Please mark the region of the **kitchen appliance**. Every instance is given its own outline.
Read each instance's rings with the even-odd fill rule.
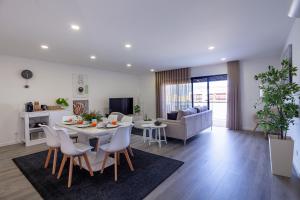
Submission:
[[[25,105],[25,112],[33,112],[33,103],[31,102],[27,102]]]

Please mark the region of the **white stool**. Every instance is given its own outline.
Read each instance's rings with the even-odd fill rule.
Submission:
[[[161,148],[161,142],[165,142],[167,145],[167,141],[165,129],[167,126],[166,124],[162,124],[158,126],[157,126],[153,124],[148,124],[147,123],[146,128],[150,130],[149,137],[149,146],[152,142],[156,142],[158,143],[160,148]],[[161,129],[163,130],[164,138],[162,141],[161,137]],[[155,130],[155,137],[153,137],[153,131],[151,130]]]
[[[143,140],[145,144],[146,140],[149,140],[150,142],[152,132],[152,128],[149,126],[152,124],[142,124],[141,126],[143,129]],[[147,133],[148,131],[148,135],[147,137]]]

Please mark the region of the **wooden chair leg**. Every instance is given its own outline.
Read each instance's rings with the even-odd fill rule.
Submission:
[[[98,152],[99,150],[99,148],[100,144],[99,146],[100,140],[98,137],[96,140],[95,151]]]
[[[63,157],[60,167],[57,178],[58,180],[60,178],[64,167],[65,163],[67,159],[67,157],[64,153]]]
[[[131,170],[132,171],[134,171],[134,169],[129,156],[127,149],[124,150],[126,151],[124,151],[126,159]]]
[[[82,168],[81,156],[78,156],[78,160],[80,168],[81,170]]]
[[[55,148],[54,151],[54,156],[52,170],[52,175],[54,175],[56,170],[57,157],[58,149],[59,148]]]
[[[129,147],[127,148],[131,156],[134,157],[134,156],[131,146],[127,146]]]
[[[94,176],[93,171],[92,169],[89,161],[86,153],[84,153],[83,156],[87,166],[89,170],[90,176]]]
[[[49,147],[48,152],[45,163],[44,168],[47,168],[49,164],[50,159],[52,151],[52,148],[50,148]]]
[[[117,161],[117,152],[115,152],[114,155],[115,162],[114,163],[115,177],[115,181],[117,181],[117,170],[118,166]]]
[[[73,169],[73,165],[74,159],[73,161],[73,156],[70,156],[69,170],[68,183],[68,188],[70,188],[72,183],[72,179]]]
[[[120,152],[117,152],[117,164],[120,165]]]
[[[107,152],[105,152],[105,156],[103,161],[102,162],[101,173],[103,173],[107,159],[108,159],[109,153]]]

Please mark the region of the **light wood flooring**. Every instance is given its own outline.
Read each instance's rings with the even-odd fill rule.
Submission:
[[[217,199],[224,200],[259,200],[281,200],[300,199],[300,180],[294,175],[290,179],[271,175],[270,168],[268,142],[261,135],[248,132],[235,132],[220,128],[214,127],[212,131],[209,129],[188,141],[187,145],[183,146],[183,142],[171,140],[166,146],[164,143],[160,150],[155,143],[150,146],[142,142],[142,136],[132,135],[132,147],[149,152],[180,160],[186,163],[148,195],[145,199],[172,200],[181,199],[194,200],[213,200]],[[25,148],[23,144],[18,144],[0,148],[0,199],[20,199],[24,200],[28,199],[32,200],[41,198],[30,183],[23,175],[15,165],[11,159],[17,157],[41,151],[46,149],[46,145],[39,145]]]

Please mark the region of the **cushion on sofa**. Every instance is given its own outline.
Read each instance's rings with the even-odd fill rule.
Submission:
[[[197,113],[203,112],[208,110],[208,106],[204,105],[206,106],[199,106],[194,108],[197,110]]]
[[[167,119],[170,120],[176,120],[177,118],[177,116],[178,112],[177,111],[173,112],[167,113]]]
[[[177,120],[180,120],[182,117],[194,114],[198,113],[196,112],[198,111],[194,108],[190,108],[183,110],[179,110],[177,116]]]

